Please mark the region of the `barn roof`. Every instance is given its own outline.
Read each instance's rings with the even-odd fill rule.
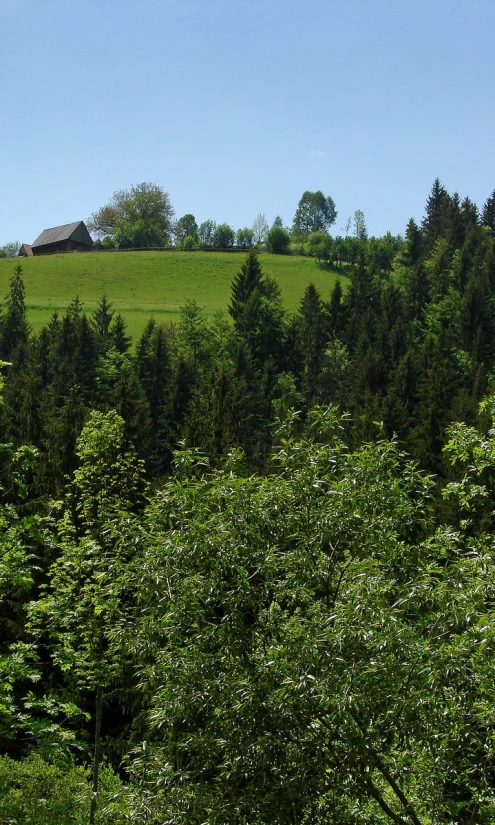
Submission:
[[[76,235],[74,239],[91,244],[92,242],[86,227],[83,221],[77,221],[72,223],[46,229],[38,236],[31,246],[34,248],[45,245],[65,241],[71,239]]]

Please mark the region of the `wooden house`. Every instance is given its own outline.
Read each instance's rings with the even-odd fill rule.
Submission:
[[[89,233],[83,221],[76,222],[44,230],[33,243],[31,246],[33,255],[61,253],[75,250],[80,251],[87,251],[91,250],[93,246],[93,242]]]

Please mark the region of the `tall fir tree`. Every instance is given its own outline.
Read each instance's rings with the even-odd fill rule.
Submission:
[[[495,189],[488,198],[485,203],[482,210],[481,217],[481,221],[482,225],[487,226],[491,229],[492,233],[495,234]]]

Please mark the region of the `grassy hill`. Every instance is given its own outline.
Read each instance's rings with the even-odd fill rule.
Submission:
[[[150,251],[146,252],[125,252],[77,253],[18,259],[0,259],[0,295],[2,299],[8,294],[9,280],[15,265],[20,261],[23,270],[29,321],[35,332],[47,322],[55,310],[61,314],[77,295],[83,303],[86,311],[91,312],[103,294],[107,295],[115,311],[122,313],[128,324],[129,333],[134,337],[138,336],[151,314],[158,322],[178,320],[180,308],[188,298],[194,298],[210,315],[228,306],[231,282],[245,259],[244,253],[235,252],[202,252]],[[276,279],[280,286],[284,303],[289,310],[296,310],[307,284],[313,282],[326,301],[329,297],[339,273],[335,270],[320,267],[314,259],[297,256],[284,256],[261,253],[259,257],[264,272]]]

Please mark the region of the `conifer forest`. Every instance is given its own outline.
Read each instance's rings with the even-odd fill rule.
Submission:
[[[421,224],[410,219],[403,237],[368,238],[365,227],[340,245],[321,229],[309,235],[316,266],[341,265],[342,277],[327,295],[308,285],[294,314],[285,309],[277,282],[265,274],[254,248],[240,255],[227,313],[207,318],[193,295],[184,302],[178,325],[149,322],[135,341],[105,295],[89,314],[76,296],[68,309],[34,334],[28,323],[21,257],[15,259],[0,328],[1,389],[0,534],[0,824],[5,825],[381,825],[491,825],[495,814],[495,191],[480,211],[470,199],[449,194],[437,179],[431,189]]]

